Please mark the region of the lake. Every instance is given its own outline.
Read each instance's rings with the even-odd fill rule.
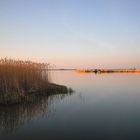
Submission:
[[[71,94],[63,95],[52,95],[54,96],[39,99],[36,103],[21,105],[17,105],[9,107],[0,107],[0,140],[23,140],[27,139],[30,140],[32,139],[37,140],[41,139],[50,140],[82,140],[101,139],[122,140],[129,139],[133,140],[140,139],[140,74],[99,74],[89,73],[85,74],[77,73],[73,71],[55,71],[51,73],[51,80],[56,83],[65,85],[72,88],[75,92]]]

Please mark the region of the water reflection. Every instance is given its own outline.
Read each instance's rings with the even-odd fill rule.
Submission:
[[[140,139],[140,85],[139,87],[140,76],[137,74],[106,74],[96,75],[91,73],[87,74],[80,75],[74,72],[70,71],[65,72],[57,71],[52,76],[54,82],[59,84],[66,85],[73,88],[75,92],[72,96],[64,95],[48,97],[40,99],[34,103],[26,105],[12,107],[10,108],[0,108],[0,127],[4,133],[0,133],[0,140],[12,140],[10,139],[19,140],[32,139],[36,140],[40,139],[49,140],[67,140],[78,139],[82,140],[95,139],[124,139],[130,140],[133,139]],[[12,130],[17,131],[14,133],[7,133],[12,131]]]
[[[48,117],[53,113],[54,109],[49,107],[57,100],[61,100],[65,97],[71,94],[69,93],[67,94],[63,94],[55,95],[44,97],[37,97],[39,98],[35,100],[35,102],[28,103],[19,105],[7,106],[0,107],[0,131],[4,133],[9,133],[14,132],[21,127],[27,123],[28,123],[32,120],[37,118],[38,117]]]

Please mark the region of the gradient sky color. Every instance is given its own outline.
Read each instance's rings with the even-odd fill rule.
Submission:
[[[112,68],[123,68],[140,67],[140,0],[0,0],[0,56],[3,57],[7,56],[13,58],[30,59],[40,61],[45,61],[57,65],[57,67],[68,68]]]

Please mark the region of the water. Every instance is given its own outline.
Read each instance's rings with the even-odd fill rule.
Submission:
[[[83,140],[92,139],[111,139],[116,140],[120,139],[125,140],[133,140],[140,139],[140,76],[139,74],[100,74],[96,75],[92,73],[86,74],[79,74],[72,71],[57,71],[52,73],[52,81],[61,84],[69,86],[67,87],[71,87],[76,91],[71,95],[58,95],[44,98],[39,100],[35,103],[25,105],[6,107],[0,107],[0,140],[19,140],[32,139],[36,140],[41,139],[56,140],[74,140],[79,139]]]

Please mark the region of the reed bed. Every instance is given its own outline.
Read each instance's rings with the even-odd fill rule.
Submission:
[[[49,77],[48,73],[49,65],[46,63],[37,63],[30,61],[15,60],[11,59],[3,58],[5,59],[0,59],[0,104],[5,104],[18,103],[22,101],[29,100],[31,99],[26,95],[34,94],[36,93],[38,94],[43,93],[47,94],[45,93],[52,94],[50,93],[59,90],[59,92],[67,92],[67,88],[65,86],[61,86],[53,84],[50,83],[48,77]]]

